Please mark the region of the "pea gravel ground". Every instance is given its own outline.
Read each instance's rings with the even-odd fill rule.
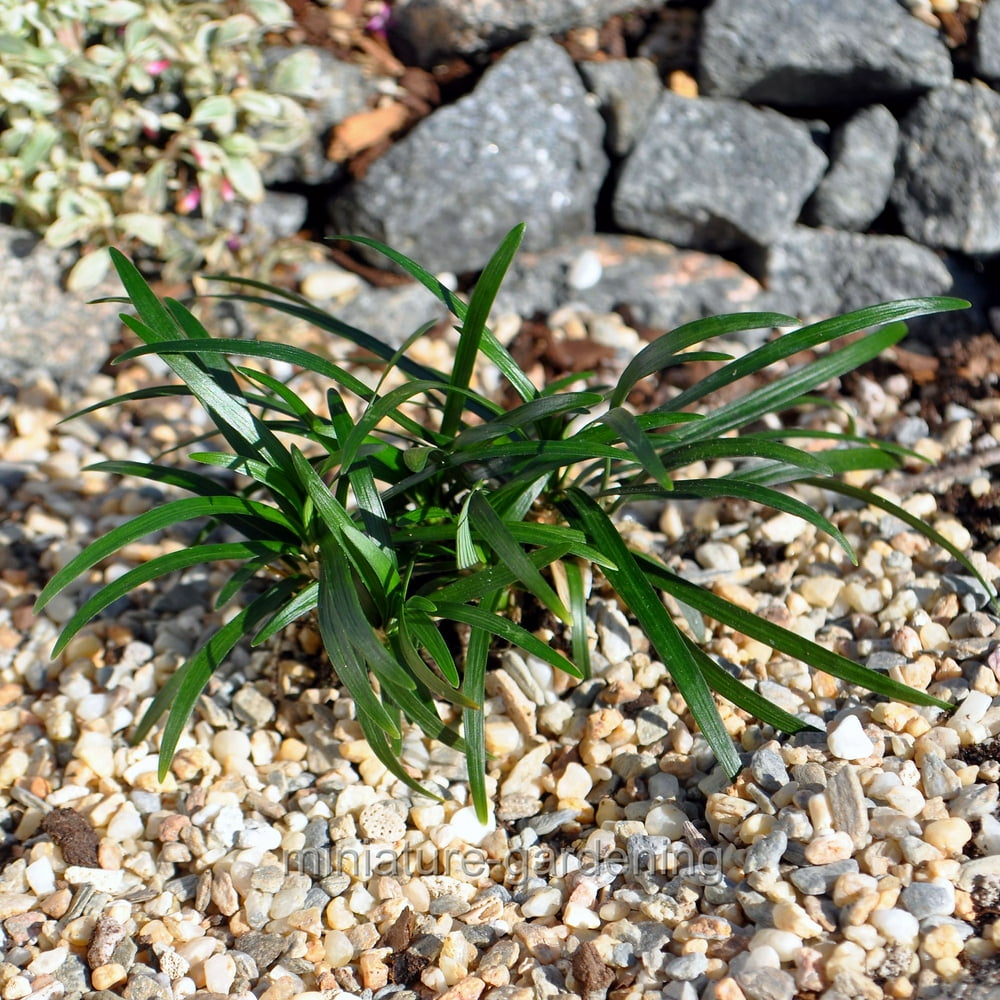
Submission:
[[[987,997],[1000,990],[1000,682],[999,621],[976,582],[942,551],[876,510],[842,508],[833,518],[860,553],[858,568],[808,525],[746,505],[706,504],[636,510],[621,526],[628,538],[740,605],[958,705],[953,715],[882,702],[709,621],[708,650],[766,697],[826,729],[809,737],[783,738],[724,706],[725,722],[749,764],[734,783],[721,775],[652,648],[595,579],[591,598],[594,678],[578,684],[513,651],[501,651],[489,678],[486,729],[496,816],[484,829],[473,818],[461,758],[408,732],[403,761],[442,793],[443,803],[414,796],[371,757],[347,698],[327,671],[315,628],[301,623],[263,650],[240,649],[210,683],[164,784],[156,780],[158,734],[133,747],[128,735],[159,686],[227,614],[211,610],[226,568],[194,569],[121,600],[50,663],[52,640],[86,594],[137,564],[192,541],[182,528],[133,543],[35,618],[31,603],[45,580],[99,533],[167,499],[162,489],[80,470],[106,458],[145,460],[206,427],[182,398],[103,411],[60,425],[69,410],[162,379],[152,360],[96,376],[79,398],[67,399],[42,375],[0,391],[0,770],[0,998],[240,998],[587,1000]],[[903,355],[839,387],[842,407],[807,416],[819,428],[857,421],[944,461],[933,471],[913,465],[884,485],[963,550],[991,580],[1000,577],[992,467],[1000,444],[1000,401],[986,371],[965,371],[966,396],[931,413],[922,369]],[[567,314],[551,333],[556,339],[577,337],[609,318]],[[439,364],[449,344],[431,340],[420,349]],[[312,347],[309,333],[291,328],[281,336]],[[298,387],[321,408],[323,387]]]

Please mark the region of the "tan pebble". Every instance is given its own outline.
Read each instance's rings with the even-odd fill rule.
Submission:
[[[359,968],[362,980],[362,985],[367,989],[378,990],[387,985],[389,970],[386,964],[386,959],[391,955],[392,950],[388,948],[371,949],[361,954],[359,958]]]
[[[714,993],[716,1000],[746,1000],[746,995],[733,977],[725,976],[715,982]]]
[[[958,817],[952,817],[945,819],[935,820],[926,826],[923,833],[923,839],[929,844],[950,855],[960,854],[972,836],[972,830],[968,822]]]
[[[921,945],[922,949],[933,959],[948,959],[957,957],[963,949],[963,941],[955,927],[949,924],[943,924],[933,929],[924,936]]]
[[[477,976],[467,976],[441,994],[438,1000],[478,1000],[486,985],[485,981]]]
[[[95,990],[105,990],[116,984],[125,980],[127,975],[125,968],[120,963],[109,963],[93,969],[91,973],[91,980]]]
[[[838,831],[832,833],[822,834],[811,841],[806,847],[804,853],[806,860],[812,865],[821,865],[852,857],[854,850],[854,846],[850,835],[844,832]]]
[[[48,916],[53,918],[58,919],[65,915],[72,901],[73,895],[72,891],[66,887],[55,891],[42,900],[38,908]]]

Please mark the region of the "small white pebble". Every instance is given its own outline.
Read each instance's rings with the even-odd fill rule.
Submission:
[[[867,758],[873,753],[874,747],[872,742],[865,732],[858,717],[853,715],[848,715],[828,730],[827,737],[828,748],[831,754],[839,759],[856,761]]]

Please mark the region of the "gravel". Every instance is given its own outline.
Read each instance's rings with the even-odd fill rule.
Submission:
[[[93,586],[188,540],[168,532],[133,544],[36,619],[29,609],[40,584],[100,529],[167,499],[80,469],[94,460],[147,456],[199,430],[184,398],[93,413],[65,426],[57,418],[103,397],[140,388],[159,377],[135,363],[92,378],[74,399],[43,378],[12,388],[0,434],[0,458],[25,472],[5,486],[0,572],[0,814],[9,857],[0,874],[4,998],[103,995],[136,998],[220,995],[267,1000],[392,996],[524,1000],[537,995],[702,1000],[854,995],[895,1000],[947,994],[1000,947],[1000,826],[994,817],[1000,771],[989,741],[1000,734],[996,616],[961,604],[949,555],[864,507],[833,514],[858,551],[858,568],[812,530],[751,509],[720,531],[720,506],[665,507],[654,523],[623,522],[628,541],[695,569],[691,525],[725,547],[699,556],[714,567],[713,589],[852,655],[896,652],[887,673],[933,693],[954,692],[962,704],[955,715],[867,698],[849,684],[802,667],[715,623],[706,623],[707,650],[765,695],[827,730],[784,738],[723,705],[723,718],[750,766],[732,783],[721,773],[649,644],[612,600],[593,598],[594,678],[579,687],[510,652],[490,674],[486,711],[499,816],[484,827],[474,819],[460,757],[406,732],[402,759],[439,780],[444,802],[421,799],[386,772],[363,742],[352,703],[337,686],[313,679],[319,637],[303,622],[261,649],[238,648],[200,701],[164,783],[155,780],[160,728],[133,748],[127,738],[151,697],[219,616],[210,600],[229,577],[225,566],[180,578],[190,600],[159,603],[152,589],[123,600],[47,663],[58,629]],[[883,431],[899,411],[873,408],[862,386],[821,420],[856,419],[860,433]],[[973,538],[928,492],[902,501],[968,552]],[[309,347],[316,336],[289,323],[281,338]],[[972,557],[995,580],[997,549]]]

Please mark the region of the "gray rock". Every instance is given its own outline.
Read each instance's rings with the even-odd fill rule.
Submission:
[[[749,920],[759,927],[773,927],[773,902],[761,893],[753,889],[748,882],[743,881],[737,886],[735,892],[736,900]]]
[[[59,254],[28,231],[0,224],[0,380],[14,379],[31,370],[43,370],[57,379],[83,383],[105,363],[112,343],[121,327],[116,317],[121,307],[115,303],[88,305],[87,299],[104,294],[121,295],[121,288],[116,277],[84,296],[66,292],[62,286],[64,268]]]
[[[769,245],[794,223],[803,204],[820,179],[827,163],[824,155],[814,143],[807,126],[768,109],[757,109],[737,101],[710,98],[693,100],[666,91],[650,119],[644,133],[625,162],[613,199],[614,218],[620,227],[688,247],[721,253],[748,245]]]
[[[952,78],[952,63],[946,46],[934,29],[911,16],[897,0],[800,0],[792,5],[780,0],[715,0],[703,16],[700,52],[699,82],[703,94],[736,97],[781,107],[810,108],[853,106],[912,95],[947,84]]]
[[[891,196],[906,235],[929,246],[958,250],[972,254],[1000,251],[1000,95],[983,84],[958,81],[922,97],[902,122],[896,181]]]
[[[780,753],[770,747],[762,747],[754,752],[750,766],[751,773],[758,786],[765,792],[775,792],[790,782],[788,772]]]
[[[261,171],[266,184],[294,182],[313,184],[328,183],[343,174],[343,166],[327,157],[326,150],[330,129],[344,119],[363,110],[376,89],[359,66],[340,60],[324,49],[311,46],[271,46],[264,51],[265,74],[261,88],[268,93],[286,93],[294,87],[299,97],[310,95],[305,111],[312,137],[292,152],[274,154]],[[263,126],[252,130],[258,141],[266,142],[267,133]]]
[[[691,250],[682,250],[661,242],[640,237],[598,234],[584,237],[540,253],[519,253],[496,300],[495,313],[508,312],[521,316],[546,314],[571,301],[599,314],[628,305],[630,322],[665,330],[719,312],[735,312],[754,308],[754,301],[763,292],[759,284],[736,265],[720,257]],[[585,289],[569,287],[568,270],[585,254],[595,254],[602,270],[597,281]]]
[[[377,288],[367,287],[352,299],[331,311],[335,319],[363,331],[395,349],[401,346],[408,337],[424,324],[443,321],[449,314],[445,306],[418,283],[395,287]]]
[[[609,162],[602,149],[604,126],[598,112],[590,105],[581,80],[565,50],[545,38],[517,45],[486,73],[471,95],[427,117],[330,205],[336,229],[375,237],[433,270],[472,271],[484,266],[505,234],[518,222],[529,220],[524,247],[537,250],[594,230],[594,205]]]
[[[865,666],[872,670],[887,673],[891,668],[904,665],[905,663],[909,662],[907,658],[901,654],[889,651],[878,651],[871,654],[865,661]]]
[[[830,167],[807,206],[807,214],[811,223],[852,231],[863,231],[880,215],[886,206],[895,176],[895,159],[898,142],[899,126],[890,111],[882,105],[874,105],[860,111],[834,132],[830,147]]]
[[[830,805],[834,829],[848,833],[857,849],[864,847],[869,839],[869,821],[864,792],[858,774],[858,767],[847,764],[829,778],[826,792]]]
[[[791,974],[783,970],[765,967],[739,971],[736,978],[748,1000],[793,1000],[796,992],[795,980]]]
[[[638,58],[579,63],[578,68],[589,91],[599,99],[601,113],[607,125],[606,148],[614,156],[625,156],[639,138],[649,116],[664,90],[655,64],[647,59]]]
[[[804,895],[821,895],[829,892],[833,884],[840,875],[847,873],[857,873],[859,869],[858,862],[852,858],[834,862],[824,865],[809,866],[792,871],[789,875],[790,880]]]
[[[901,419],[892,429],[892,436],[898,443],[906,447],[912,447],[920,440],[928,437],[930,430],[927,421],[917,416],[909,416]]]
[[[241,935],[235,940],[234,944],[237,949],[251,957],[262,972],[270,968],[285,950],[289,943],[288,939],[279,934],[275,934],[252,930]]]
[[[913,296],[942,294],[950,289],[952,281],[948,270],[934,252],[903,237],[868,235],[810,228],[798,226],[783,234],[757,257],[757,271],[766,283],[775,308],[803,317],[823,317],[891,300]]]
[[[669,837],[634,834],[627,837],[626,846],[630,872],[635,873],[642,871],[653,872],[665,865],[670,846]]]
[[[389,29],[394,46],[405,57],[426,66],[441,57],[452,55],[470,55],[502,48],[536,35],[557,35],[574,27],[599,26],[615,15],[639,9],[652,9],[660,5],[652,0],[520,0],[516,4],[500,0],[478,0],[474,4],[463,0],[398,0],[393,5],[393,14]]]
[[[976,76],[992,80],[1000,79],[1000,6],[986,4],[981,7],[979,17],[976,24],[976,35],[974,61]]]
[[[232,706],[234,714],[238,720],[256,728],[261,728],[275,716],[275,704],[250,683],[242,687],[233,695]]]
[[[264,246],[270,241],[294,236],[304,227],[308,210],[308,201],[304,196],[290,193],[267,191],[261,203],[253,204],[235,200],[224,205],[215,224],[220,230],[229,230],[237,240],[242,234],[256,234]]]
[[[901,901],[908,911],[919,920],[932,916],[948,916],[953,912],[955,903],[955,890],[952,885],[932,882],[913,882],[901,892]]]
[[[664,972],[668,980],[679,980],[688,981],[696,979],[705,973],[708,961],[707,956],[703,953],[694,952],[668,961],[664,966]]]
[[[747,849],[744,862],[744,871],[751,872],[772,869],[776,869],[788,845],[788,837],[784,830],[776,829],[769,834],[758,839]]]
[[[949,815],[971,821],[980,819],[992,813],[996,809],[1000,790],[996,784],[976,783],[961,789],[949,805]]]
[[[957,796],[962,787],[961,780],[956,773],[939,754],[926,753],[920,765],[923,792],[926,798],[941,797],[947,801]]]

